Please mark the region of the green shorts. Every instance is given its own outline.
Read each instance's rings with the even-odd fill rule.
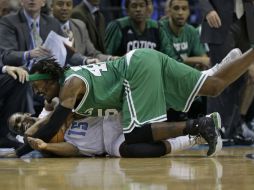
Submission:
[[[157,51],[149,49],[140,49],[129,52],[126,56],[126,63],[128,66],[124,82],[125,92],[125,96],[123,102],[122,114],[123,118],[123,129],[124,133],[130,133],[135,127],[139,127],[145,124],[164,121],[167,119],[166,111],[170,108],[181,111],[188,111],[188,110],[196,95],[206,79],[206,76],[199,71],[192,68],[182,63],[180,63]]]

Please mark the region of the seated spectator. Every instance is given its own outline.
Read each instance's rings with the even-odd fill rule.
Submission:
[[[162,33],[157,22],[147,18],[148,4],[148,0],[126,0],[125,5],[127,12],[128,16],[123,18],[118,19],[108,24],[106,31],[105,40],[105,44],[108,54],[114,55],[121,56],[130,51],[134,49],[147,48],[159,50],[163,51],[163,49],[166,45],[167,41],[164,33]]]
[[[51,6],[54,17],[59,20],[63,32],[66,37],[69,37],[69,40],[72,41],[74,47],[76,51],[88,57],[91,57],[96,58],[100,61],[105,61],[113,57],[112,56],[103,54],[100,51],[96,50],[90,39],[87,28],[85,23],[78,19],[74,19],[70,18],[73,7],[73,5],[72,0],[53,0]]]
[[[204,45],[200,43],[199,35],[196,29],[187,23],[187,20],[189,16],[190,12],[189,4],[187,0],[168,0],[167,4],[168,8],[166,10],[168,11],[167,15],[169,16],[160,21],[161,26],[166,33],[169,40],[169,46],[171,51],[167,52],[168,55],[176,60],[183,62],[189,65],[197,68],[201,70],[206,70],[209,66],[210,60],[206,54],[204,47]]]
[[[100,2],[100,0],[95,0],[97,1],[91,0],[82,0],[82,2],[76,6],[74,8],[70,17],[82,20],[86,25],[90,39],[94,46],[96,50],[101,51],[99,52],[105,53],[104,41],[105,29],[105,19],[99,8]]]

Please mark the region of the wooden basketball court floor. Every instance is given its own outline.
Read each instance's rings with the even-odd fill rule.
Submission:
[[[237,147],[225,147],[217,157],[212,158],[208,158],[204,156],[206,152],[206,148],[193,149],[160,158],[133,159],[119,158],[55,158],[33,159],[0,159],[0,189],[3,190],[91,190],[95,190],[99,189],[108,190],[116,190],[120,189],[129,190],[188,190],[192,189],[199,190],[219,190],[223,189],[232,190],[254,190],[254,159],[247,158],[245,154],[254,153],[254,148],[245,146]]]

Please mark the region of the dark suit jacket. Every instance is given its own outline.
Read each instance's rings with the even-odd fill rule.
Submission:
[[[0,23],[0,42],[1,58],[3,63],[7,65],[22,66],[23,55],[25,51],[29,50],[31,43],[29,27],[27,23],[26,18],[23,12],[23,8],[16,13],[1,18]],[[62,34],[61,28],[59,22],[55,19],[46,15],[41,14],[40,21],[40,36],[44,42],[51,29],[52,30],[59,34]]]
[[[83,1],[73,9],[71,17],[74,18],[82,20],[86,25],[90,38],[90,39],[94,46],[96,50],[98,50],[103,53],[105,53],[104,41],[105,27],[105,21],[104,17],[100,12],[99,17],[99,26],[97,30],[95,23],[95,22],[92,15],[87,7],[84,3]]]
[[[99,59],[101,61],[106,61],[109,56],[107,55],[102,54],[100,51],[96,50],[90,39],[87,28],[85,24],[85,23],[78,19],[70,19],[70,28],[73,33],[74,39],[74,47],[77,51],[83,55],[90,57],[95,57]]]
[[[229,30],[230,26],[233,22],[234,14],[234,0],[200,0],[199,2],[205,19],[207,13],[208,13],[213,10],[217,10],[216,11],[220,17],[222,22],[222,26],[221,27],[217,29],[215,28],[211,28],[206,20],[202,23],[201,41],[203,42],[217,44],[221,44],[225,40]],[[254,7],[253,0],[243,0],[246,19],[248,35],[251,42],[252,43],[254,43]]]

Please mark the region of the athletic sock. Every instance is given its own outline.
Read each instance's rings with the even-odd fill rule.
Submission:
[[[190,137],[186,135],[187,136],[182,136],[175,138],[168,139],[165,141],[168,141],[170,143],[171,147],[171,153],[177,152],[183,150],[191,148],[194,144],[195,146],[195,142],[192,138],[191,140]]]

